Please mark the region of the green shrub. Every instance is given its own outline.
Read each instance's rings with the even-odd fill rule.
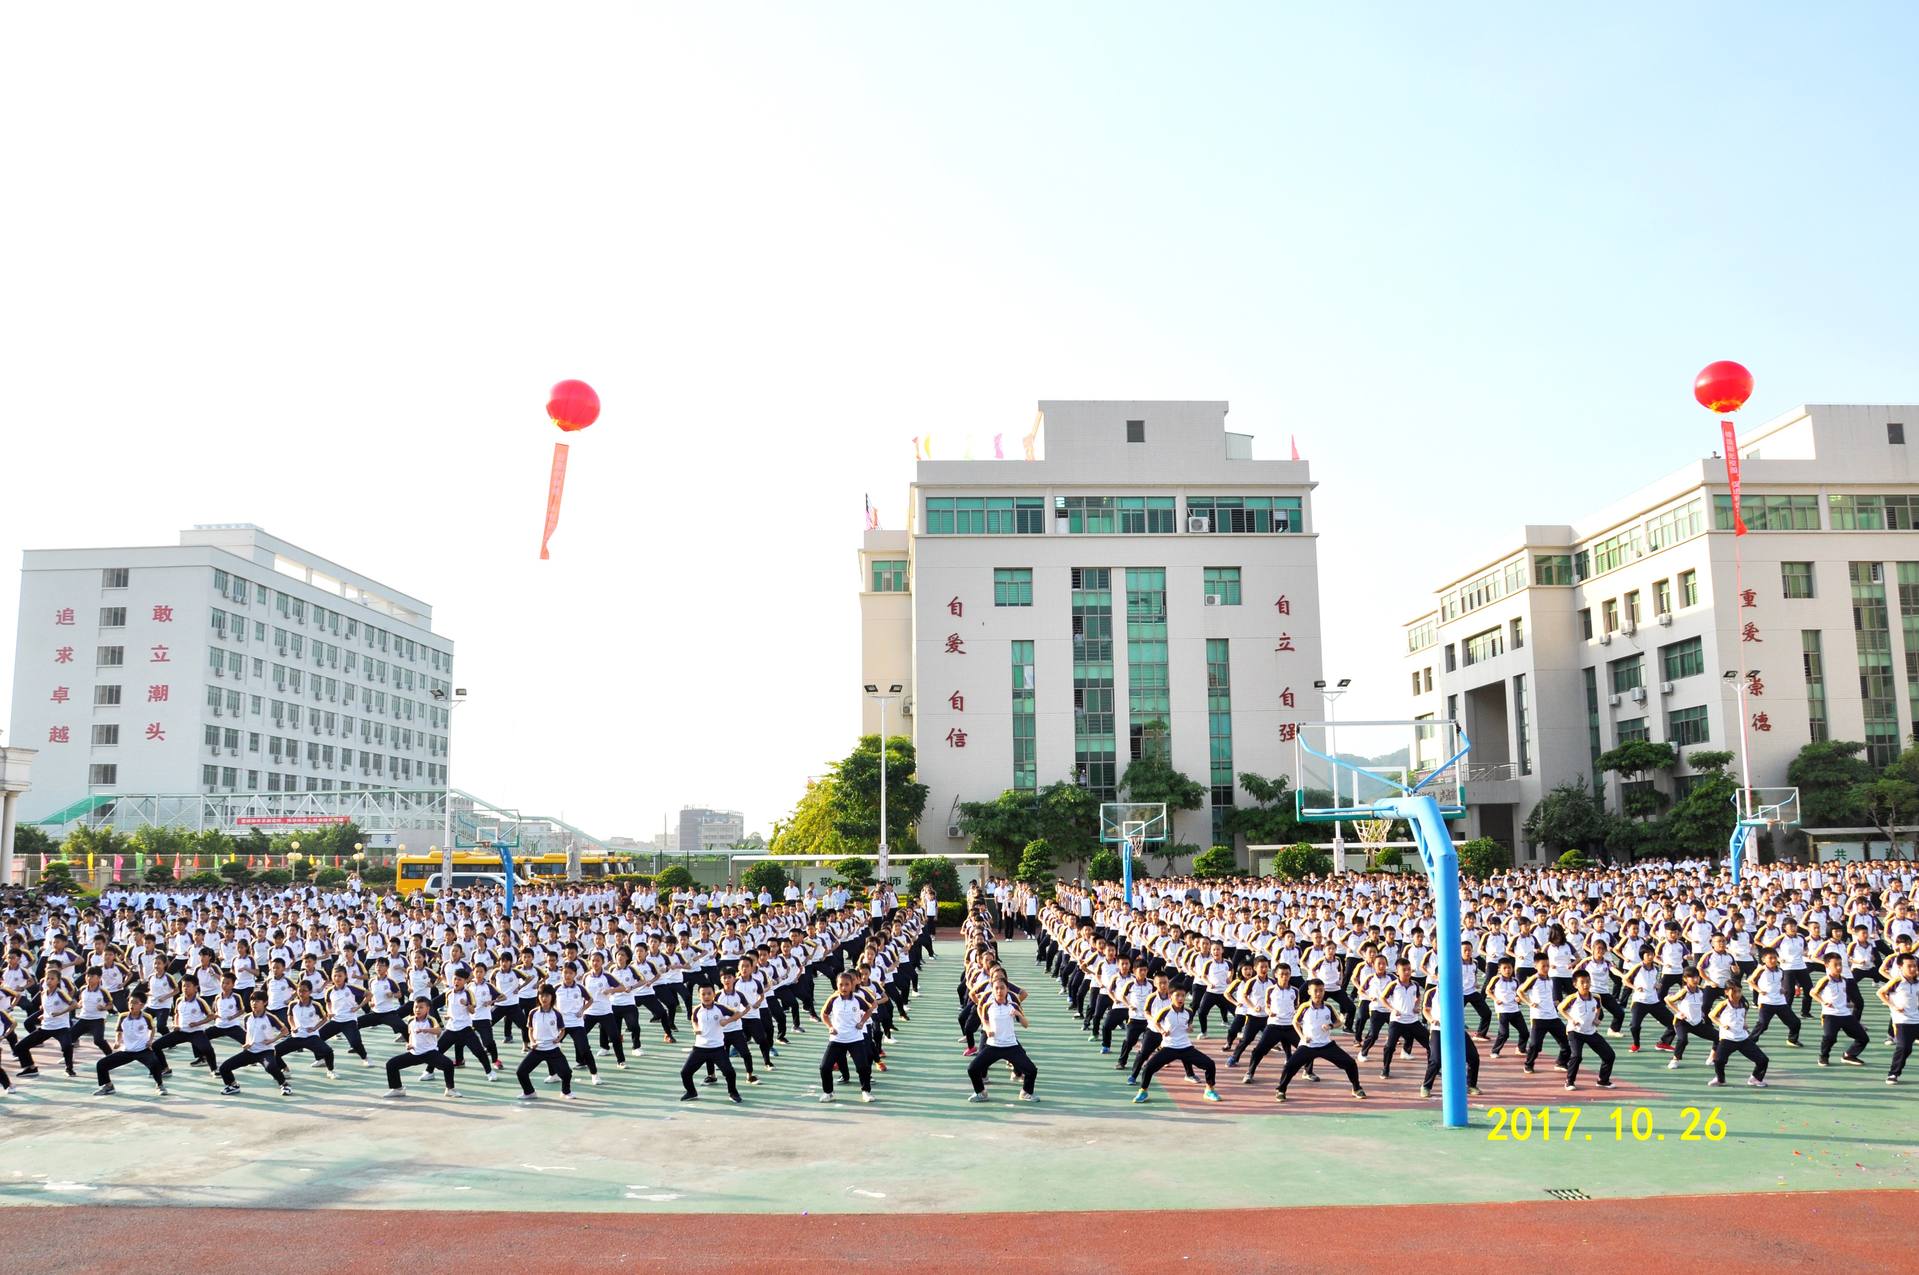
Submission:
[[[148,865],[143,874],[143,880],[150,883],[163,884],[171,882],[174,877],[174,868],[165,861],[157,859]]]
[[[1120,852],[1113,848],[1103,846],[1092,855],[1088,867],[1088,877],[1094,881],[1112,882],[1124,880],[1124,866]]]
[[[690,870],[684,864],[670,864],[657,875],[655,882],[662,891],[694,886],[695,882]]]
[[[763,889],[769,892],[776,901],[780,898],[789,878],[784,866],[776,862],[762,861],[750,865],[740,877],[742,886],[756,895]]]
[[[199,889],[219,888],[228,882],[216,872],[208,871],[201,871],[188,876],[181,884],[188,887]]]
[[[1564,869],[1573,870],[1584,869],[1590,867],[1590,861],[1583,852],[1575,849],[1566,851],[1557,861],[1557,867]]]
[[[253,882],[268,887],[283,887],[291,883],[293,879],[292,874],[283,868],[269,868],[261,871],[253,878]]]
[[[966,907],[964,902],[942,901],[937,902],[938,921],[941,926],[959,926],[966,920]]]
[[[345,885],[348,875],[343,868],[327,866],[319,869],[314,876],[314,883],[321,887],[335,887]]]
[[[363,868],[361,875],[363,882],[369,886],[378,887],[391,886],[396,879],[396,868],[385,865],[374,865]]]
[[[907,892],[916,898],[927,884],[932,884],[936,899],[943,902],[957,902],[963,899],[963,892],[956,867],[952,861],[943,857],[915,860],[910,863],[907,874]]]
[[[244,860],[237,857],[227,861],[219,866],[218,871],[219,875],[236,884],[244,884],[251,875],[250,870]]]
[[[1465,842],[1458,846],[1456,851],[1462,875],[1482,879],[1512,867],[1512,854],[1509,849],[1490,837],[1478,837]]]
[[[1324,876],[1331,871],[1330,856],[1308,843],[1300,842],[1279,852],[1275,859],[1274,869],[1276,874],[1288,880],[1299,880],[1311,876]]]
[[[1194,857],[1193,875],[1203,878],[1229,878],[1243,875],[1238,863],[1236,854],[1232,846],[1216,845]]]
[[[1404,862],[1404,847],[1389,847],[1379,851],[1375,857],[1375,862],[1379,868],[1397,870]]]

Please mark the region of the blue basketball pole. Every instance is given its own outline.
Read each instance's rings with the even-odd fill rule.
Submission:
[[[501,862],[505,881],[504,890],[504,903],[506,916],[509,920],[513,913],[515,893],[514,889],[515,875],[511,849],[503,840],[495,843]]]
[[[1125,905],[1130,909],[1133,905],[1132,845],[1130,839],[1122,837],[1123,892]]]
[[[1465,1060],[1466,1044],[1463,1003],[1461,909],[1458,863],[1452,839],[1436,798],[1421,794],[1381,800],[1374,804],[1375,814],[1408,820],[1431,885],[1439,934],[1435,940],[1438,962],[1439,1043],[1442,1058],[1441,1081],[1443,1125],[1449,1128],[1465,1128],[1468,1124]]]

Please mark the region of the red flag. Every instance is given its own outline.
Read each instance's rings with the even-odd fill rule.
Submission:
[[[1298,462],[1301,459],[1296,440],[1296,436],[1289,434],[1289,440],[1291,447],[1291,459]]]
[[[124,856],[115,854],[113,864],[113,879],[116,883],[121,881]]]
[[[1747,534],[1747,528],[1743,521],[1741,506],[1741,464],[1736,439],[1734,422],[1730,419],[1722,419],[1722,439],[1735,535],[1740,536]]]
[[[542,560],[549,559],[548,543],[558,524],[569,448],[563,443],[555,443],[550,479],[549,497],[540,554]]]

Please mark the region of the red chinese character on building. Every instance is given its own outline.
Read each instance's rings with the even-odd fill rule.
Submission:
[[[166,605],[154,605],[152,612],[152,621],[157,622],[173,622],[173,607]]]
[[[64,646],[56,649],[55,656],[56,663],[73,663],[74,648],[70,646]]]
[[[161,684],[149,685],[147,692],[147,702],[153,703],[162,702],[167,702],[169,698],[169,686]]]
[[[53,690],[50,698],[52,702],[59,703],[64,703],[69,702],[70,696],[69,688],[65,686],[56,686]]]
[[[1741,633],[1741,642],[1763,642],[1756,624],[1752,622],[1746,622],[1743,626]]]
[[[961,692],[954,691],[949,698],[949,704],[952,709],[957,712],[964,712],[964,698]]]
[[[962,638],[956,633],[947,635],[944,649],[946,653],[966,654]]]
[[[65,743],[70,742],[70,728],[66,726],[54,726],[49,728],[48,743]]]
[[[1772,729],[1768,714],[1762,711],[1754,714],[1751,720],[1752,729],[1761,732],[1768,732]]]
[[[155,663],[170,662],[170,648],[163,644],[157,644],[151,647],[151,654],[150,661]]]
[[[60,608],[56,612],[55,624],[62,626],[71,626],[75,624],[75,613],[74,608]]]
[[[1750,588],[1741,591],[1739,595],[1741,600],[1742,607],[1749,608],[1756,606],[1756,591]]]
[[[1280,700],[1283,707],[1291,708],[1296,706],[1296,695],[1289,686],[1281,691]]]
[[[950,747],[962,748],[966,746],[967,736],[964,730],[957,728],[951,728],[945,738]]]
[[[1747,674],[1747,694],[1756,697],[1764,696],[1764,684],[1760,675],[1756,670]]]
[[[146,725],[145,738],[150,741],[164,741],[166,737],[161,722],[151,722]]]
[[[1278,728],[1279,738],[1282,742],[1291,742],[1296,738],[1298,726],[1294,723],[1281,723]]]
[[[1289,633],[1282,633],[1279,637],[1279,641],[1274,650],[1282,652],[1292,652],[1296,649]]]
[[[1274,604],[1278,613],[1284,615],[1289,615],[1291,612],[1290,602],[1288,596],[1281,594]]]
[[[956,617],[963,617],[963,605],[961,600],[956,596],[949,600],[948,609],[950,614]]]

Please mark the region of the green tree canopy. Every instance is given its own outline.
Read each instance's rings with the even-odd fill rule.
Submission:
[[[1584,847],[1602,838],[1605,832],[1603,811],[1582,779],[1557,785],[1546,793],[1528,815],[1523,826],[1523,833],[1529,841],[1546,847],[1556,854],[1578,847]]]
[[[1249,806],[1235,806],[1224,822],[1224,831],[1250,845],[1291,845],[1310,836],[1312,825],[1297,820],[1295,813],[1295,797],[1287,777],[1267,778],[1251,771],[1239,774],[1239,787],[1256,803]]]
[[[1193,875],[1204,878],[1230,878],[1244,875],[1238,863],[1236,854],[1232,846],[1216,845],[1202,852],[1195,857],[1193,865]]]
[[[1660,826],[1661,841],[1667,846],[1679,852],[1715,860],[1726,852],[1736,820],[1734,801],[1738,784],[1726,770],[1734,758],[1732,752],[1700,750],[1689,754],[1687,761],[1697,774],[1686,794],[1677,801]]]
[[[1828,740],[1811,742],[1802,747],[1787,768],[1787,782],[1799,788],[1799,812],[1802,823],[1814,827],[1849,826],[1862,817],[1857,788],[1874,777],[1871,766],[1860,756],[1866,746],[1862,742]]]
[[[1173,767],[1156,751],[1150,751],[1128,765],[1120,780],[1119,787],[1128,800],[1136,802],[1157,802],[1166,804],[1169,810],[1197,810],[1204,803],[1206,795],[1204,787]]]
[[[45,856],[53,854],[58,847],[42,826],[35,824],[19,824],[16,826],[15,849],[17,854],[35,854]]]
[[[832,807],[835,828],[848,843],[860,849],[877,848],[880,832],[880,742],[877,735],[864,735],[848,755],[830,767],[833,780]],[[889,839],[920,822],[928,795],[928,787],[915,778],[916,754],[910,738],[893,735],[886,740],[886,802]]]
[[[1855,785],[1852,791],[1855,805],[1893,845],[1898,844],[1899,831],[1919,821],[1919,744],[1907,748],[1877,776]]]
[[[1647,740],[1629,740],[1600,755],[1595,762],[1600,771],[1617,774],[1625,784],[1644,785],[1653,772],[1670,770],[1678,761],[1672,744]],[[1627,815],[1643,820],[1656,815],[1669,801],[1669,796],[1655,787],[1624,793],[1622,804]]]
[[[741,876],[742,886],[756,895],[763,889],[771,893],[776,900],[780,898],[789,880],[784,864],[761,860],[748,866]]]
[[[1513,864],[1513,857],[1510,849],[1493,838],[1477,837],[1460,844],[1456,851],[1462,875],[1483,881],[1498,872],[1510,869]]]
[[[1034,792],[1008,789],[989,801],[960,802],[957,819],[974,852],[988,854],[991,867],[1002,875],[1016,872],[1026,845],[1037,838],[1047,841],[1060,861],[1082,863],[1097,851],[1099,800],[1095,794],[1076,784],[1058,781]]]
[[[1045,839],[1036,839],[1024,847],[1016,874],[1016,878],[1050,898],[1055,883],[1056,857],[1052,848]]]
[[[683,864],[669,864],[660,871],[655,878],[654,885],[662,892],[691,887],[695,884],[691,871]]]
[[[936,900],[944,902],[963,902],[964,896],[956,867],[950,859],[941,856],[912,861],[908,867],[907,878],[907,891],[916,897],[928,884],[932,886]]]
[[[1301,841],[1280,851],[1275,860],[1275,872],[1284,879],[1298,880],[1313,876],[1323,876],[1331,871],[1331,860],[1328,854],[1307,842]]]

